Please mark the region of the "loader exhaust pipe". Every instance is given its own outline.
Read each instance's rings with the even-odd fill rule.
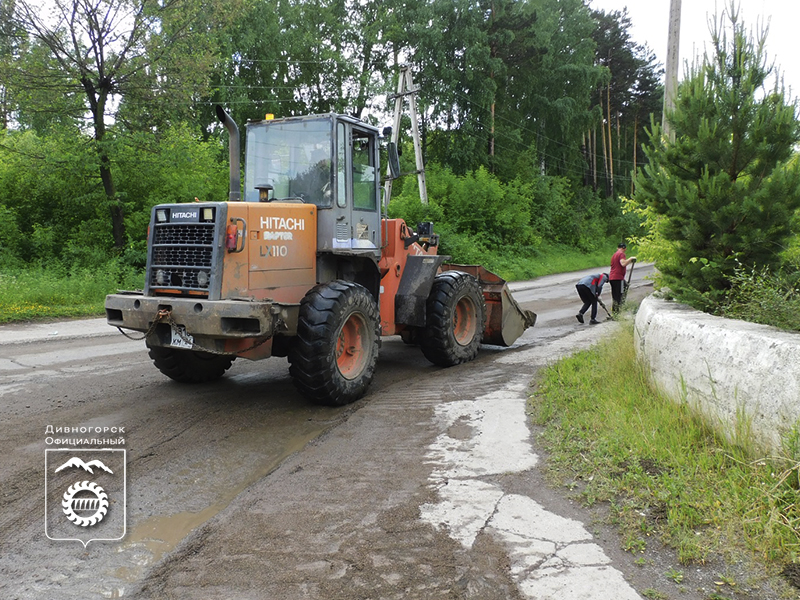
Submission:
[[[240,157],[239,152],[240,142],[239,129],[231,117],[220,105],[216,105],[215,108],[218,120],[224,125],[228,132],[229,136],[229,164],[230,172],[229,195],[229,201],[234,202],[241,201],[240,162]]]

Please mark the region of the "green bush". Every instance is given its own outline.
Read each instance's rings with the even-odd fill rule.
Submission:
[[[450,169],[433,165],[426,170],[427,188],[429,203],[427,207],[420,204],[418,186],[406,183],[401,194],[393,198],[390,203],[390,215],[403,218],[413,226],[424,219],[448,225],[451,231],[475,237],[486,247],[498,247],[511,244],[522,246],[536,243],[537,239],[531,224],[531,212],[532,190],[529,185],[515,181],[505,184],[482,167],[475,171],[462,176],[455,175]]]
[[[95,155],[83,136],[67,129],[41,136],[31,131],[0,131],[0,259],[5,267],[17,264],[87,268],[97,268],[119,254],[113,247],[108,203],[96,176]],[[191,202],[195,199],[223,201],[227,199],[227,166],[222,160],[222,146],[216,141],[203,142],[185,126],[177,126],[162,133],[142,132],[115,139],[113,133],[108,136],[113,161],[112,172],[117,192],[124,205],[125,223],[129,240],[124,254],[126,262],[142,267],[151,207],[159,203]]]
[[[635,216],[623,216],[621,203],[615,199],[602,200],[592,189],[575,186],[565,178],[528,175],[504,182],[483,168],[459,177],[447,168],[431,165],[426,171],[429,205],[421,205],[416,179],[406,178],[401,192],[394,195],[389,204],[389,216],[402,218],[411,225],[427,220],[436,223],[437,230],[463,236],[467,242],[458,246],[470,248],[473,253],[484,249],[495,252],[533,251],[544,243],[569,246],[584,251],[591,251],[599,247],[608,236],[621,239],[636,230]],[[456,245],[455,241],[445,242]]]
[[[718,311],[722,316],[744,320],[755,323],[770,325],[788,330],[800,331],[800,274],[796,271],[790,273],[782,272],[773,273],[766,267],[759,270],[754,268],[747,269],[740,266],[731,278],[731,286]]]
[[[82,139],[67,132],[54,132],[44,138],[30,131],[0,132],[0,216],[12,218],[0,231],[0,243],[13,259],[27,264],[60,261],[74,231],[98,216],[103,207],[102,194],[94,176],[94,156]]]
[[[571,246],[588,252],[598,247],[598,243],[608,235],[621,239],[625,232],[619,232],[613,220],[621,215],[621,207],[616,199],[601,200],[599,194],[586,187],[575,186],[570,180],[560,177],[538,177],[533,185],[534,193],[532,209],[532,217],[535,231],[543,239],[551,243]],[[609,207],[613,204],[616,208],[614,217],[609,214],[604,214],[604,205]]]
[[[0,204],[0,264],[11,266],[22,264],[19,258],[19,249],[22,242],[22,236],[19,226],[17,222],[16,211]]]

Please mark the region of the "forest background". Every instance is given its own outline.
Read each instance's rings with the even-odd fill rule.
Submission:
[[[388,125],[400,64],[409,64],[419,88],[420,121],[430,203],[422,206],[413,175],[396,182],[389,213],[414,222],[431,219],[442,236],[442,251],[461,261],[482,264],[513,280],[565,267],[558,256],[585,257],[588,264],[606,263],[617,242],[638,232],[640,217],[623,214],[620,194],[631,193],[632,173],[646,158],[640,149],[652,120],[661,122],[661,69],[651,51],[632,42],[627,14],[594,11],[583,0],[53,0],[44,7],[25,0],[0,0],[0,277],[19,286],[25,273],[80,280],[83,286],[140,287],[150,209],[157,203],[225,200],[227,196],[227,136],[214,117],[214,104],[225,106],[238,124],[272,113],[278,116],[331,112],[348,113],[379,126]],[[414,171],[408,121],[401,142],[403,170]]]

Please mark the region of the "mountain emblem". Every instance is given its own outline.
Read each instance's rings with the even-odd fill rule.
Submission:
[[[81,468],[93,475],[93,467],[99,468],[113,475],[113,471],[106,466],[103,462],[97,459],[92,460],[87,463],[77,457],[73,457],[55,470],[57,472],[70,467],[76,467]]]

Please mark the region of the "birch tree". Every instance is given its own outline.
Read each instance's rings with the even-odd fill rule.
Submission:
[[[113,170],[112,141],[109,130],[127,96],[142,91],[143,81],[156,80],[161,84],[172,79],[173,83],[165,92],[171,96],[180,95],[181,74],[192,73],[194,77],[205,67],[202,57],[203,38],[195,28],[206,23],[207,16],[215,11],[214,4],[187,0],[53,0],[45,11],[40,4],[25,0],[17,0],[13,15],[15,26],[46,51],[48,62],[38,62],[36,78],[26,78],[53,98],[77,93],[82,99],[88,126],[97,159],[99,176],[110,216],[114,246],[120,251],[127,243],[124,204],[117,192]],[[22,61],[19,67],[21,77],[26,77],[25,69],[32,69],[31,63]],[[192,38],[193,52],[187,55],[185,41]]]

